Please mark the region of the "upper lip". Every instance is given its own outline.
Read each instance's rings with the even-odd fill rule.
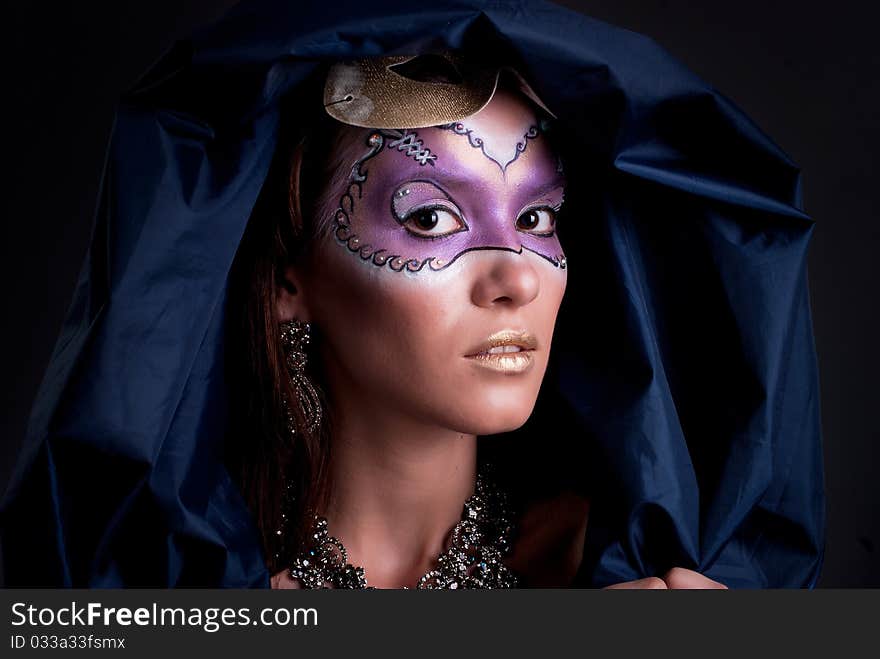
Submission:
[[[467,356],[472,356],[486,352],[494,347],[509,345],[515,345],[524,350],[533,350],[537,348],[537,341],[534,335],[524,330],[519,330],[505,329],[491,335],[477,346],[468,352]]]

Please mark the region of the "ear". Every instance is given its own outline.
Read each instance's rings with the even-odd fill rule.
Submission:
[[[276,292],[276,320],[280,323],[295,319],[304,322],[311,322],[311,318],[305,295],[304,278],[296,267],[288,264],[281,273],[281,280],[277,283]]]
[[[305,141],[304,137],[292,151],[289,168],[288,205],[288,209],[293,229],[294,235],[298,237],[303,233],[303,218],[300,201],[301,189],[300,191],[302,163],[304,155]]]
[[[308,310],[304,297],[303,277],[295,266],[287,265],[279,276],[276,288],[276,319],[279,323],[295,319],[305,322],[310,322]],[[294,237],[299,237],[303,231],[299,189],[302,163],[304,152],[305,137],[292,150],[289,166],[288,209]]]

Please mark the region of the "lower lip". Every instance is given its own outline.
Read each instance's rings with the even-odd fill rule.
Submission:
[[[498,372],[509,374],[521,373],[527,371],[533,364],[533,350],[524,350],[513,353],[480,354],[467,356],[467,359],[482,367]]]

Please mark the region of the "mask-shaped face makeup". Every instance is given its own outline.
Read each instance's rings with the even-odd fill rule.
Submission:
[[[493,103],[469,119],[436,127],[406,131],[378,130],[365,132],[364,154],[353,164],[348,188],[342,195],[334,218],[336,239],[363,260],[396,271],[416,272],[445,269],[467,251],[497,249],[521,253],[524,249],[539,255],[557,268],[567,267],[556,232],[556,218],[563,203],[564,180],[559,163],[542,134],[538,121],[525,103],[519,102],[516,112],[500,110],[511,104]]]

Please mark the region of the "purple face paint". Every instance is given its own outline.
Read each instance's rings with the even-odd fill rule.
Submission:
[[[487,116],[483,120],[413,131],[375,130],[368,134],[364,155],[353,165],[350,183],[335,215],[335,236],[363,260],[398,271],[440,270],[449,266],[463,254],[478,250],[504,250],[519,253],[524,249],[541,256],[556,267],[565,268],[567,263],[556,234],[555,218],[563,202],[564,182],[555,156],[529,116],[525,124],[521,116],[499,122],[497,117]]]

